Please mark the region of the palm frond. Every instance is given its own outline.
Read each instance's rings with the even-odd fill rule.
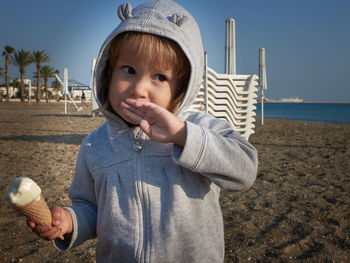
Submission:
[[[4,47],[4,50],[2,55],[4,56],[14,53],[15,49],[16,48],[11,47],[13,46],[7,45]]]
[[[50,78],[55,76],[53,75],[58,73],[56,71],[54,68],[47,65],[46,65],[42,67],[41,67],[40,71],[42,78]]]
[[[24,69],[29,65],[33,63],[33,59],[32,55],[30,51],[26,51],[22,49],[18,51],[15,51],[12,57],[11,63],[19,67],[20,71]]]
[[[33,51],[32,54],[33,54],[33,58],[34,62],[38,65],[39,63],[39,65],[43,63],[49,62],[50,60],[50,58],[48,54],[44,51],[36,50],[38,51]]]

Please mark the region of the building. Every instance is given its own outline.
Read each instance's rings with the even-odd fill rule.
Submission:
[[[24,87],[26,96],[28,99],[29,89],[31,89],[31,99],[35,99],[35,96],[37,88],[37,84],[29,79],[25,79]],[[12,98],[16,98],[18,95],[20,88],[21,87],[17,87],[9,86],[9,97]],[[61,90],[55,90],[53,87],[49,86],[48,89],[50,97],[50,99],[52,98],[56,98],[56,95],[61,96]],[[1,82],[0,87],[0,96],[5,97],[6,97],[6,84]],[[46,99],[46,95],[44,91],[46,86],[42,85],[41,86],[41,99]]]

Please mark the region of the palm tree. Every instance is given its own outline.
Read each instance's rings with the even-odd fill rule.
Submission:
[[[15,90],[15,88],[19,88],[21,85],[21,83],[19,79],[17,78],[13,79],[13,80],[9,82],[9,86],[13,87]]]
[[[51,82],[51,86],[53,87],[56,92],[55,96],[55,100],[57,101],[59,100],[58,98],[58,94],[59,90],[61,87],[61,85],[57,79],[55,79],[55,80]],[[56,73],[59,74],[59,73],[60,72]]]
[[[9,99],[9,81],[8,70],[8,66],[11,61],[11,55],[15,50],[14,48],[8,45],[7,44],[4,48],[3,54],[1,55],[5,56],[5,74],[6,92],[6,100],[8,103]]]
[[[18,51],[16,51],[14,52],[11,63],[17,66],[18,66],[21,76],[21,102],[24,102],[25,98],[24,97],[24,79],[25,71],[27,66],[33,63],[33,59],[32,55],[30,51],[26,51],[22,49]]]
[[[36,74],[37,82],[37,87],[36,98],[36,102],[40,102],[41,96],[41,78],[40,76],[41,72],[40,68],[42,63],[45,63],[50,61],[49,55],[43,51],[36,50],[38,51],[32,51],[34,63],[36,64],[37,72],[36,70],[37,76]]]
[[[46,65],[41,68],[41,74],[44,80],[45,86],[46,103],[47,101],[48,103],[48,82],[49,78],[55,77],[54,76],[54,74],[59,74],[59,71],[49,66]]]

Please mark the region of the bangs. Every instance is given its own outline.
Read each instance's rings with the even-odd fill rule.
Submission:
[[[110,66],[113,68],[117,61],[119,56],[123,52],[127,52],[141,58],[152,67],[161,67],[167,70],[172,70],[179,80],[180,80],[189,69],[189,64],[186,57],[183,52],[175,42],[167,38],[157,36],[149,34],[137,32],[127,32],[119,35],[114,39],[111,45],[109,60],[110,58]]]
[[[131,44],[127,46],[124,44],[121,48],[121,50],[128,50],[132,54],[137,56],[141,58],[148,64],[153,67],[155,66],[162,67],[168,70],[173,66],[171,65],[176,65],[176,56],[173,51],[168,45],[162,43],[159,38],[155,38],[154,36],[144,34],[140,37],[135,35],[131,36],[130,42]]]

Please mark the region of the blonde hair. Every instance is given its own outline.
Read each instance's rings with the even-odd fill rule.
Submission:
[[[169,107],[171,112],[175,113],[182,101],[187,89],[191,70],[189,61],[184,53],[176,42],[167,38],[145,33],[129,31],[118,35],[111,41],[109,52],[109,58],[102,73],[101,79],[99,84],[103,86],[98,89],[98,97],[103,106],[101,107],[104,109],[111,109],[108,100],[108,91],[114,66],[115,66],[121,52],[125,50],[140,57],[149,63],[151,67],[154,65],[160,65],[165,68],[173,70],[178,86],[177,90]]]

